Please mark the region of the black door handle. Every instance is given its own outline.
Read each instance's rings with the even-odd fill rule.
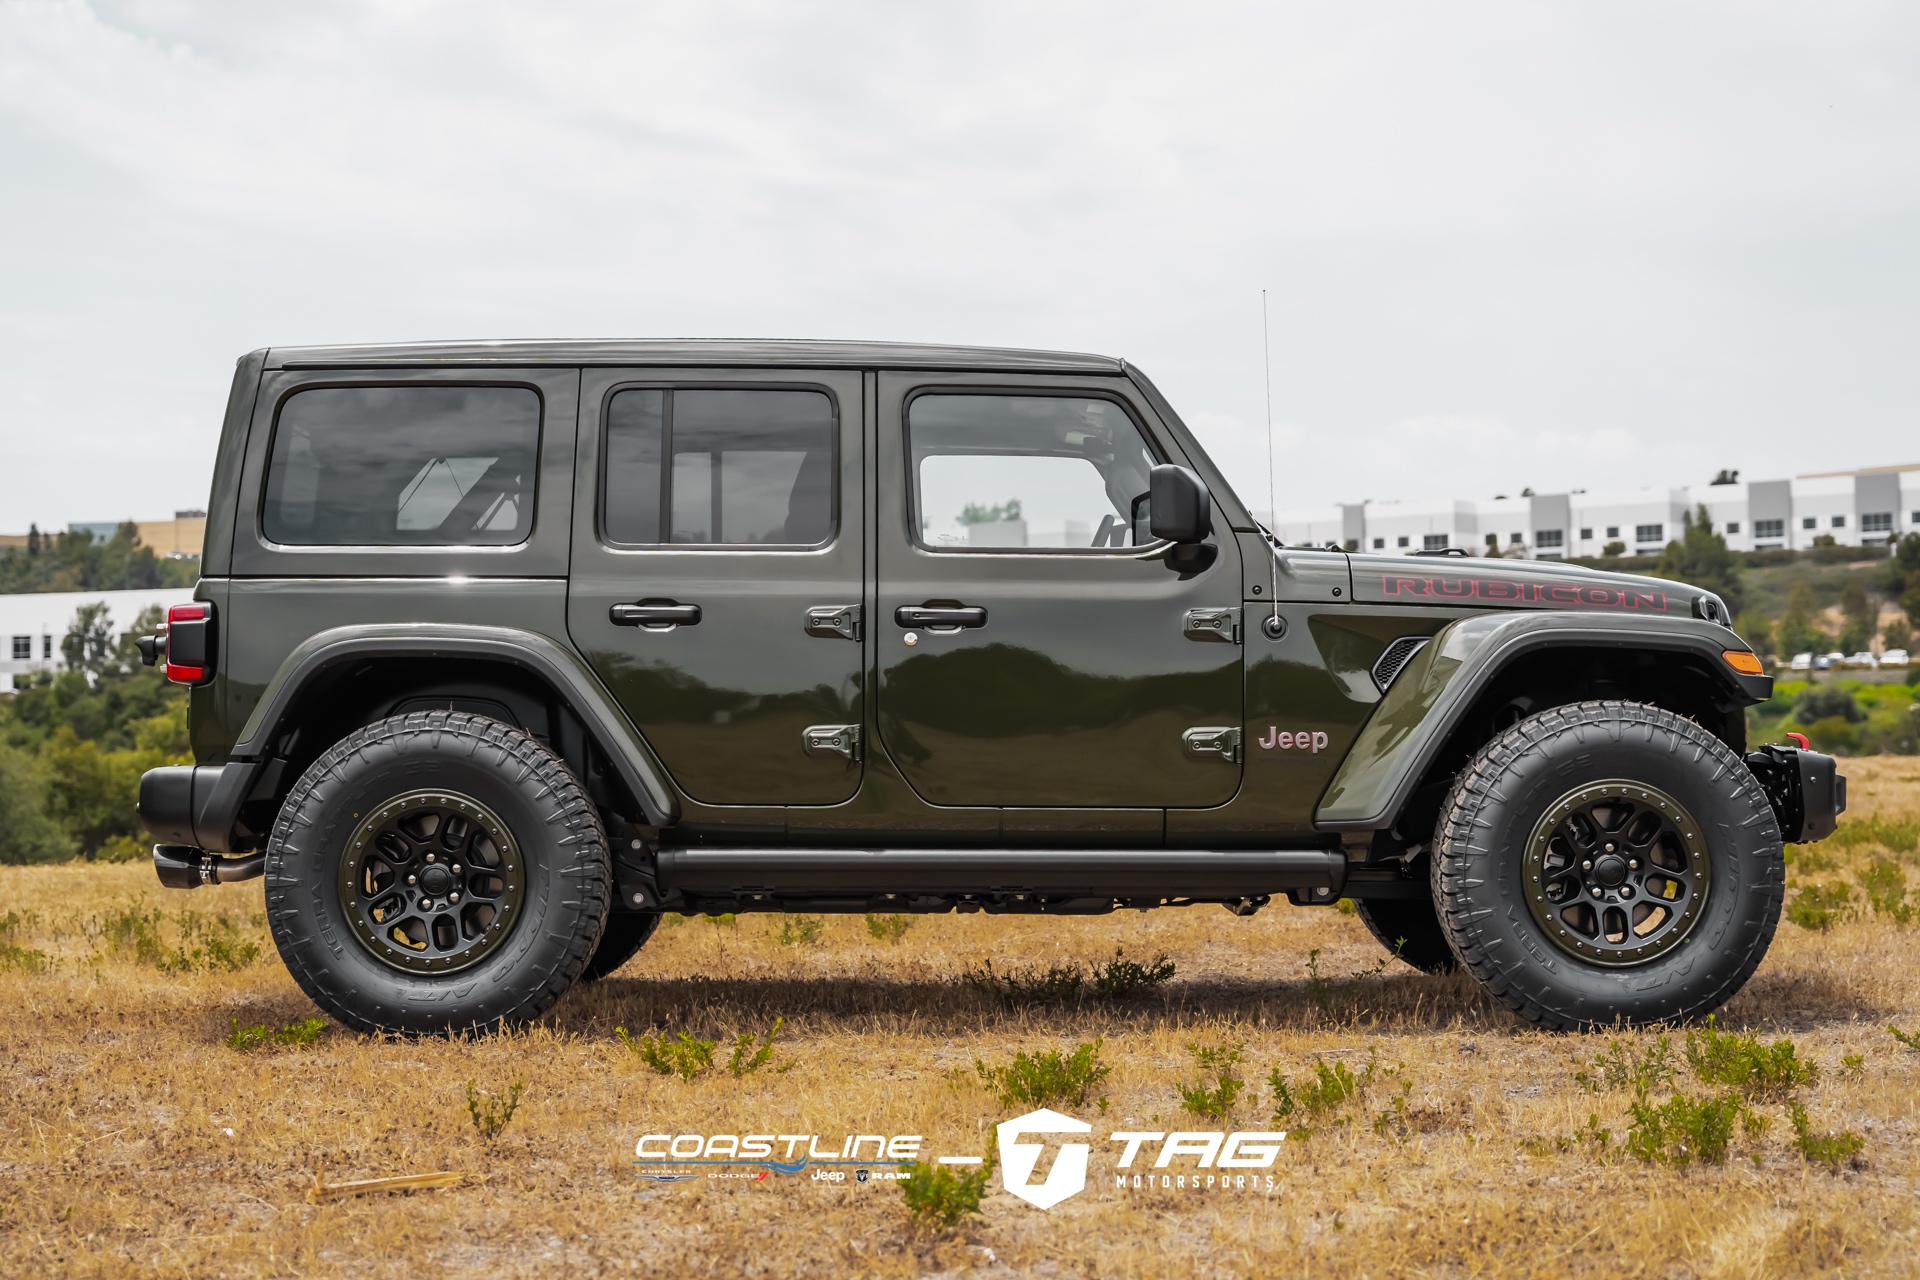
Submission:
[[[978,628],[987,624],[987,610],[981,607],[917,607],[903,606],[896,609],[895,618],[900,627],[951,628]]]
[[[609,611],[610,621],[617,626],[631,626],[651,628],[668,628],[684,625],[697,625],[702,619],[702,608],[696,604],[669,604],[642,603],[638,604],[614,604]]]

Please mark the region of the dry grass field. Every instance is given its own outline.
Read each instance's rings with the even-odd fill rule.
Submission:
[[[0,1275],[514,1275],[1663,1276],[1909,1275],[1920,1235],[1920,1061],[1886,1027],[1920,1028],[1920,934],[1888,887],[1920,863],[1911,841],[1885,819],[1920,817],[1920,760],[1853,760],[1851,844],[1826,844],[1790,868],[1795,884],[1853,884],[1825,932],[1783,922],[1769,961],[1719,1020],[1723,1028],[1790,1040],[1819,1073],[1794,1091],[1757,1094],[1723,1164],[1650,1164],[1625,1153],[1634,1091],[1586,1085],[1611,1037],[1542,1035],[1488,1005],[1460,978],[1430,978],[1390,963],[1351,914],[1275,906],[1244,920],[1213,907],[1078,920],[959,916],[919,918],[897,942],[871,937],[863,918],[828,918],[812,939],[770,917],[677,922],[612,979],[574,991],[539,1028],[479,1039],[394,1041],[324,1027],[313,1044],[230,1047],[234,1026],[277,1028],[315,1014],[279,966],[261,922],[260,883],[164,895],[139,865],[0,869],[0,1048],[8,1084],[0,1118]],[[1065,1107],[1106,1128],[1268,1128],[1274,1067],[1299,1090],[1317,1060],[1376,1072],[1361,1095],[1312,1118],[1312,1137],[1283,1144],[1270,1191],[1114,1190],[1111,1156],[1097,1145],[1088,1191],[1044,1212],[992,1186],[976,1216],[949,1232],[912,1225],[894,1182],[824,1184],[804,1176],[662,1185],[637,1181],[629,1162],[643,1133],[924,1133],[930,1153],[983,1150],[993,1121],[1016,1114],[979,1083],[973,1064],[1100,1039],[1107,1109]],[[966,971],[1105,962],[1119,946],[1142,961],[1164,951],[1178,974],[1144,998],[1007,1008],[964,982]],[[1178,1088],[1199,1078],[1189,1045],[1243,1044],[1246,1091],[1224,1124],[1183,1115]],[[687,1080],[650,1071],[616,1036],[616,1026],[719,1041],[715,1069]],[[311,1200],[313,1183],[448,1170],[472,1175],[453,1188]],[[1801,1153],[1787,1107],[1797,1098],[1815,1134],[1851,1130],[1865,1145],[1833,1166]],[[772,1064],[738,1079],[723,1068],[736,1034],[761,1030],[785,1018]],[[469,1116],[468,1082],[496,1096],[523,1083],[518,1113],[488,1142]],[[1668,1033],[1681,1073],[1647,1094],[1648,1105],[1720,1092],[1686,1070],[1684,1028]],[[1657,1034],[1619,1036],[1630,1058],[1657,1051]]]

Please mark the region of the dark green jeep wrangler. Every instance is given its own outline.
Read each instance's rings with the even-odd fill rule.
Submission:
[[[1351,898],[1378,938],[1427,971],[1463,964],[1504,1004],[1544,1026],[1573,1028],[1704,1015],[1734,994],[1763,958],[1781,910],[1784,841],[1824,837],[1845,801],[1832,759],[1797,749],[1745,750],[1744,710],[1772,687],[1714,595],[1673,583],[1544,563],[1278,547],[1145,376],[1121,360],[1042,352],[807,342],[471,343],[259,350],[239,363],[217,456],[198,599],[144,645],[190,693],[195,765],[147,773],[139,801],[162,882],[178,888],[263,875],[270,927],[291,973],[323,1009],[354,1028],[420,1032],[521,1022],[630,958],[666,911],[1097,912],[1212,902],[1249,915],[1279,894],[1304,907]]]

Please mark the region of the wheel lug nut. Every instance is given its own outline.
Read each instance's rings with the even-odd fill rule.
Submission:
[[[1619,891],[1622,899],[1628,899],[1634,896],[1634,889],[1630,886],[1623,886]]]
[[[459,874],[462,872],[462,868],[460,864],[456,863],[452,865],[451,870],[455,874]]]
[[[430,852],[425,855],[425,861],[431,863],[436,860],[436,855]]]
[[[417,876],[410,874],[407,878],[407,882],[409,885],[413,885],[417,883]]]
[[[1629,868],[1633,870],[1638,870],[1640,865],[1637,859],[1630,859],[1628,863]]]
[[[1583,860],[1582,865],[1582,870],[1591,870],[1593,866],[1592,860]]]
[[[1603,892],[1599,887],[1595,887],[1590,890],[1592,896],[1597,899],[1603,897]]]
[[[1615,846],[1611,842],[1604,845],[1605,852],[1611,853],[1615,851]]]
[[[455,903],[459,902],[460,896],[458,893],[454,893],[449,896],[449,901]]]

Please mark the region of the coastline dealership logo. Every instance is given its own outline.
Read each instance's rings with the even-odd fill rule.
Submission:
[[[823,1147],[817,1134],[651,1134],[636,1142],[633,1164],[637,1178],[653,1185],[698,1179],[766,1182],[769,1174],[802,1175],[812,1184],[843,1187],[906,1179],[914,1165],[980,1166],[985,1158],[975,1155],[921,1156],[922,1135],[845,1135],[840,1142]],[[1106,1143],[1117,1146],[1112,1188],[1116,1192],[1170,1191],[1191,1194],[1273,1194],[1282,1180],[1269,1173],[1288,1135],[1283,1131],[1115,1131],[1107,1135]],[[1002,1185],[1009,1194],[1045,1211],[1086,1190],[1095,1144],[1091,1124],[1044,1107],[996,1125],[996,1153]]]

